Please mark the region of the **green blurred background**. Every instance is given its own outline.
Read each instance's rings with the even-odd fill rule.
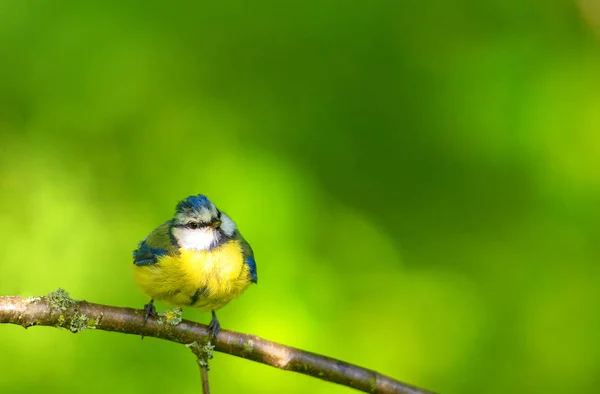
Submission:
[[[594,28],[600,14],[592,1],[493,0],[413,1],[178,1],[63,1],[1,0],[0,7],[0,294],[41,295],[62,286],[76,299],[140,308],[148,299],[133,285],[130,252],[147,233],[172,215],[176,201],[191,194],[205,193],[234,218],[256,252],[260,282],[219,313],[222,326],[363,365],[404,381],[445,393],[600,393],[600,51]],[[54,329],[1,326],[0,335],[0,392],[5,393],[197,393],[200,389],[199,373],[189,350],[165,341],[91,331],[76,335]],[[349,393],[353,390],[218,353],[212,363],[211,382],[214,393]],[[210,315],[187,309],[183,317],[208,323]]]

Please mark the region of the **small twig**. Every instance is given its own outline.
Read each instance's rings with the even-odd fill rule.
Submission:
[[[0,323],[18,324],[26,328],[35,325],[50,326],[66,328],[73,332],[94,328],[94,329],[160,338],[182,344],[199,343],[207,343],[210,335],[208,326],[184,320],[176,325],[160,323],[153,318],[145,322],[143,310],[116,307],[71,300],[66,293],[55,292],[47,297],[24,298],[16,296],[8,296],[0,297]],[[390,393],[413,394],[423,394],[431,392],[401,382],[373,371],[335,359],[268,341],[259,337],[221,329],[214,343],[215,350],[276,367],[282,369],[301,373],[366,392],[384,394]]]
[[[203,394],[210,394],[210,391],[208,377],[208,369],[205,365],[204,367],[200,367],[201,372],[202,384]]]
[[[200,346],[195,340],[193,343],[185,345],[197,356],[197,362],[200,368],[202,382],[203,394],[210,394],[208,375],[209,366],[208,361],[213,358],[212,349],[213,351],[214,347],[209,341],[206,345]]]

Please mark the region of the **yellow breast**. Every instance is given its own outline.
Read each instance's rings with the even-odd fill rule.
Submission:
[[[135,267],[134,274],[137,282],[143,290],[154,299],[163,300],[177,306],[191,305],[207,310],[216,310],[241,294],[251,282],[248,267],[245,263],[241,247],[238,242],[231,241],[209,251],[198,251],[184,250],[176,255],[168,255],[163,257],[154,265]]]

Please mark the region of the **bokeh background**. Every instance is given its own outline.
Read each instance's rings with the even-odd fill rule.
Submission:
[[[410,1],[179,1],[64,1],[4,0],[0,6],[0,294],[41,295],[62,286],[76,299],[140,308],[148,299],[137,290],[131,276],[131,251],[147,233],[172,215],[176,202],[190,194],[205,193],[234,218],[256,252],[260,281],[219,313],[222,326],[363,365],[404,381],[444,393],[600,393],[600,56],[597,29],[600,8],[595,1],[490,0]],[[155,339],[88,331],[76,335],[54,329],[1,326],[0,335],[0,393],[198,393],[200,382],[193,355],[184,347]],[[211,382],[214,393],[349,393],[353,390],[218,353],[212,363]],[[210,315],[187,309],[183,317],[208,323]]]

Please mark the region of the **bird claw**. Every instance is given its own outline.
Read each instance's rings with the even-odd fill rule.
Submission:
[[[215,340],[221,328],[218,320],[213,310],[212,315],[212,319],[208,327],[210,332],[211,338],[211,340]]]

